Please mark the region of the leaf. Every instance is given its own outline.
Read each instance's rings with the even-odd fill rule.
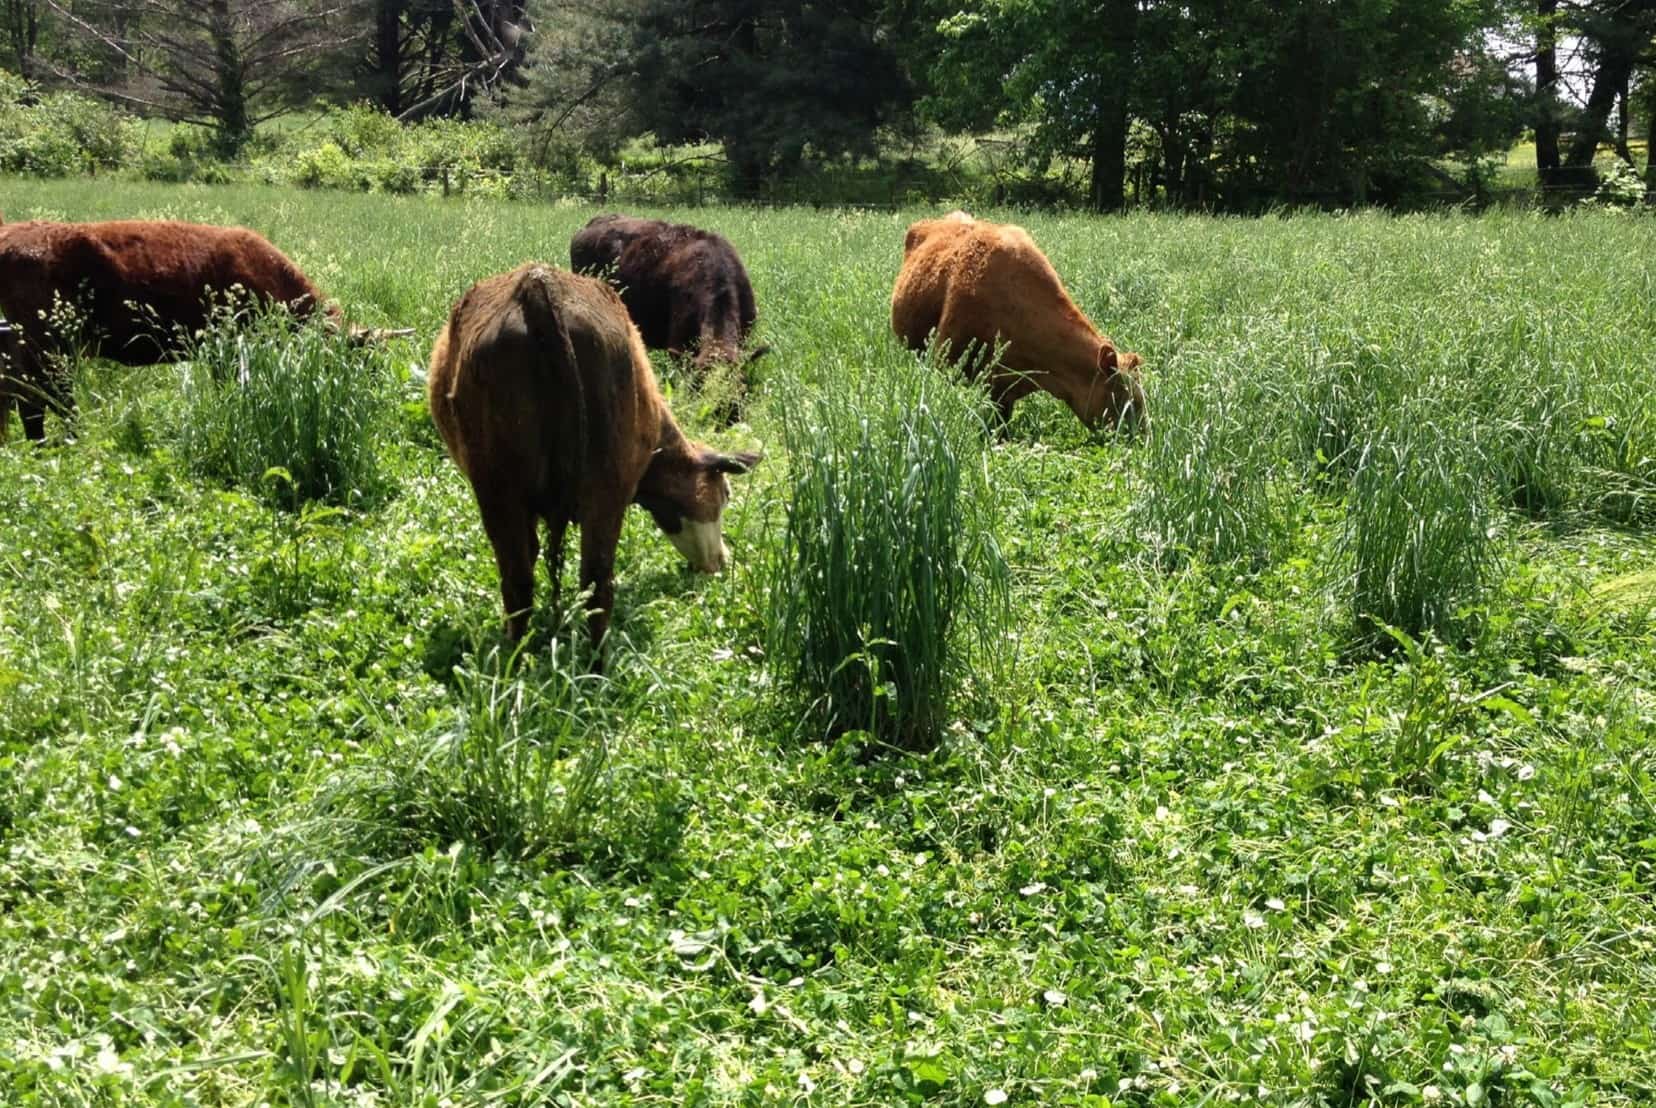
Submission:
[[[1534,716],[1522,705],[1504,696],[1494,696],[1480,701],[1481,706],[1489,711],[1505,713],[1526,726],[1535,726]]]

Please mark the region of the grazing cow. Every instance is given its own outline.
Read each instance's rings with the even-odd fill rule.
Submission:
[[[616,547],[628,503],[641,504],[696,571],[719,572],[729,556],[720,532],[720,515],[731,494],[726,475],[746,473],[759,458],[752,454],[721,455],[684,437],[658,392],[641,339],[616,293],[603,282],[534,263],[479,282],[457,303],[432,352],[428,386],[430,412],[451,456],[472,486],[498,565],[509,638],[523,635],[532,605],[540,519],[548,523],[547,557],[556,603],[566,527],[575,522],[581,529],[580,585],[593,589],[589,628],[596,647],[609,623]]]
[[[755,301],[749,278],[733,246],[721,235],[686,225],[610,214],[595,217],[571,239],[571,269],[604,277],[616,286],[646,345],[680,358],[693,352],[693,366],[698,377],[717,364],[740,364],[761,356],[768,348],[760,347],[744,358],[741,352],[756,319]]]
[[[942,218],[917,222],[907,229],[903,261],[892,295],[892,329],[911,349],[922,350],[933,332],[946,347],[946,357],[958,361],[976,346],[965,372],[974,377],[982,372],[996,345],[1004,344],[999,360],[987,368],[990,393],[1005,420],[1019,398],[1040,388],[1065,402],[1088,428],[1103,417],[1113,426],[1125,420],[1135,422],[1145,414],[1145,399],[1138,372],[1142,360],[1137,353],[1119,353],[1074,304],[1050,263],[1023,228],[977,220],[958,210]]]
[[[42,440],[47,407],[67,411],[73,400],[52,356],[70,346],[130,365],[143,365],[171,359],[210,318],[214,299],[243,294],[262,304],[280,304],[302,318],[323,307],[318,291],[296,265],[260,235],[248,229],[162,221],[120,221],[93,223],[28,222],[0,224],[0,311],[12,324],[9,365],[0,366],[0,438],[4,438],[9,407],[17,403],[28,438]],[[59,323],[73,317],[72,331]]]

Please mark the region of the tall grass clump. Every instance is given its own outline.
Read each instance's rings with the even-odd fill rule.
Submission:
[[[299,845],[282,851],[277,884],[290,888],[308,879],[326,861],[352,855],[366,861],[392,860],[461,843],[481,856],[529,859],[572,845],[592,817],[610,750],[609,735],[616,720],[607,695],[610,685],[606,677],[581,671],[570,651],[503,657],[494,651],[453,670],[453,710],[421,727],[393,711],[376,721],[386,730],[386,745],[372,761],[336,773],[307,804],[303,815],[278,836]]]
[[[605,678],[577,671],[568,652],[545,658],[532,670],[520,670],[516,663],[455,669],[459,706],[452,724],[442,729],[406,767],[403,816],[437,842],[466,841],[485,853],[528,858],[572,842],[589,816],[607,756],[606,729],[597,700]]]
[[[1387,345],[1354,335],[1332,340],[1325,348],[1314,334],[1286,378],[1297,383],[1288,411],[1303,471],[1338,488],[1351,477],[1356,460],[1379,414],[1398,405],[1410,389],[1415,374],[1393,362]]]
[[[292,509],[309,500],[349,505],[370,502],[384,490],[376,455],[376,435],[392,405],[384,375],[374,356],[316,323],[298,326],[282,311],[243,317],[225,316],[196,341],[185,369],[180,412],[180,449],[185,461],[196,474],[243,487]],[[272,469],[284,470],[288,480],[274,483],[265,478]]]
[[[1255,378],[1224,373],[1181,373],[1169,366],[1150,406],[1154,413],[1149,440],[1138,454],[1139,488],[1132,507],[1136,531],[1145,538],[1163,565],[1177,564],[1194,557],[1218,563],[1244,563],[1258,568],[1274,559],[1292,524],[1292,501],[1282,474],[1279,415],[1264,386]]]
[[[1463,425],[1448,425],[1431,418],[1421,401],[1404,405],[1379,425],[1354,455],[1341,546],[1347,578],[1347,600],[1353,625],[1364,634],[1389,626],[1416,637],[1429,632],[1448,638],[1459,628],[1488,585],[1497,565],[1485,465],[1476,437]]]
[[[983,394],[956,384],[945,371],[906,357],[875,361],[847,386],[810,391],[794,380],[778,388],[789,465],[790,504],[785,537],[767,564],[769,655],[786,684],[806,701],[826,733],[862,728],[895,745],[922,746],[934,741],[947,719],[952,698],[972,672],[991,677],[1008,619],[1009,574],[997,540],[998,517],[987,468],[988,445]]]

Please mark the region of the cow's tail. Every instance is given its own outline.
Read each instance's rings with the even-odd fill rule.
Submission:
[[[573,451],[554,450],[555,457],[571,459],[568,471],[559,475],[572,488],[577,488],[589,458],[588,411],[584,387],[572,341],[553,284],[553,275],[545,267],[537,265],[526,270],[518,285],[517,298],[527,328],[537,347],[546,352],[551,387],[560,407],[570,413],[569,428],[574,436]]]

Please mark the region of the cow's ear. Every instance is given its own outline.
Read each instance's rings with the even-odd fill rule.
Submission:
[[[1099,358],[1099,370],[1108,373],[1112,373],[1118,370],[1118,359],[1117,352],[1111,343],[1106,341],[1101,348]]]
[[[710,466],[714,472],[725,474],[740,475],[748,473],[761,459],[762,455],[750,452],[716,455]]]

